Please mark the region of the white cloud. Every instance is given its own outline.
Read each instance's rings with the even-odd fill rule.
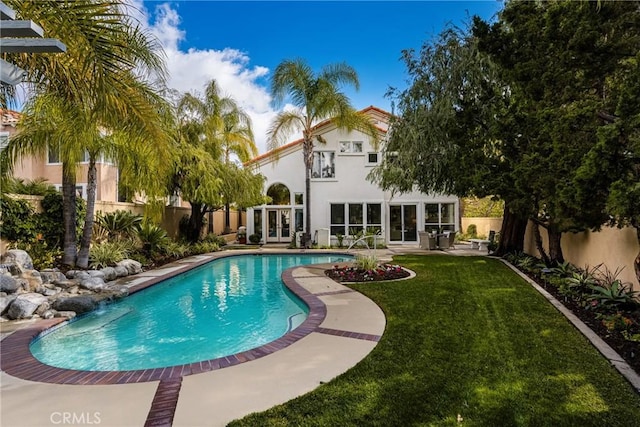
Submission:
[[[230,46],[221,50],[209,49],[203,50],[192,48],[185,52],[179,49],[179,42],[185,38],[185,31],[180,28],[180,15],[168,3],[158,4],[153,11],[146,10],[140,0],[133,0],[132,5],[138,9],[136,18],[151,31],[164,47],[167,67],[169,73],[168,86],[181,92],[203,93],[206,84],[214,78],[224,93],[232,97],[245,109],[252,119],[256,143],[260,153],[266,152],[266,133],[270,123],[277,113],[270,105],[271,98],[267,89],[257,81],[270,73],[269,68],[262,66],[251,66],[249,55]]]

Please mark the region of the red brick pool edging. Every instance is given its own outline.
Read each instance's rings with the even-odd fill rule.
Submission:
[[[29,345],[39,334],[67,320],[55,319],[43,320],[12,333],[0,342],[0,369],[10,375],[25,380],[57,384],[92,385],[122,384],[169,380],[224,368],[236,365],[263,357],[285,348],[313,332],[342,336],[379,342],[380,336],[319,328],[326,316],[327,310],[325,305],[318,297],[301,286],[292,275],[292,270],[299,267],[292,267],[282,272],[282,280],[289,290],[305,302],[309,309],[309,314],[301,325],[276,340],[259,347],[224,357],[181,365],[141,370],[119,371],[94,371],[74,370],[49,366],[37,360],[30,352]],[[195,262],[161,277],[153,278],[141,285],[137,285],[131,289],[133,293],[172,277],[222,257],[239,255],[241,254],[221,254],[207,260]],[[273,253],[274,254],[291,254],[291,252]],[[256,254],[251,251],[242,254]],[[331,251],[332,255],[339,254]]]

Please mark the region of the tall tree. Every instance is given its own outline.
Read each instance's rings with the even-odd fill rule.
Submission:
[[[240,206],[251,206],[263,202],[262,192],[263,180],[262,176],[253,174],[251,170],[242,168],[231,160],[231,153],[236,152],[238,156],[246,157],[253,152],[251,127],[249,117],[240,109],[232,98],[223,96],[216,82],[213,80],[206,85],[204,96],[200,97],[188,93],[180,98],[177,108],[178,119],[176,136],[179,146],[179,157],[174,165],[172,191],[178,193],[191,204],[191,213],[186,237],[191,241],[198,241],[206,213],[218,209],[227,202],[236,202]]]
[[[254,140],[250,117],[242,109],[237,106],[233,106],[222,112],[221,123],[221,128],[218,133],[218,137],[222,146],[223,158],[223,162],[227,169],[232,169],[228,172],[233,174],[233,169],[241,172],[241,168],[236,169],[234,166],[236,160],[242,163],[248,162],[252,158],[258,155],[258,150]],[[237,185],[232,185],[223,189],[223,197],[225,205],[225,233],[230,232],[230,206],[233,201],[241,198],[243,193],[242,188]]]
[[[311,231],[311,174],[313,159],[314,142],[324,143],[325,142],[314,126],[324,119],[331,119],[339,129],[350,131],[356,129],[361,131],[370,137],[373,144],[377,146],[379,139],[379,132],[368,117],[356,111],[352,106],[348,98],[341,90],[341,85],[351,85],[358,91],[359,81],[355,69],[344,63],[326,65],[317,75],[310,66],[303,59],[285,60],[276,67],[271,82],[271,93],[276,105],[282,105],[285,100],[294,108],[282,111],[275,117],[268,132],[269,149],[275,149],[282,145],[293,132],[302,131],[302,147],[305,172],[305,231],[308,242]]]
[[[27,79],[37,96],[44,96],[44,104],[35,98],[31,102],[38,105],[36,109],[48,109],[54,124],[62,129],[55,133],[55,140],[47,139],[36,141],[25,151],[16,146],[14,154],[38,151],[42,153],[49,142],[59,146],[63,170],[64,225],[65,231],[63,264],[75,265],[77,254],[74,220],[76,166],[84,152],[96,139],[83,140],[77,136],[88,126],[90,135],[96,136],[98,127],[128,132],[136,138],[145,133],[161,147],[166,139],[157,119],[157,108],[152,101],[151,78],[163,83],[164,69],[160,45],[127,12],[127,3],[121,0],[110,0],[97,3],[90,0],[79,0],[71,2],[16,0],[8,0],[8,4],[22,19],[30,19],[42,26],[48,36],[61,40],[67,47],[66,54],[16,54],[8,55],[11,62],[28,71]],[[65,126],[81,122],[83,130],[70,128],[65,132]],[[85,228],[90,228],[91,218]]]
[[[527,127],[520,126],[520,131],[528,141],[513,184],[527,190],[534,204],[533,221],[546,229],[549,239],[549,256],[538,240],[539,251],[550,262],[560,262],[564,260],[560,243],[562,233],[600,226],[607,219],[606,212],[596,203],[584,203],[577,199],[576,173],[587,152],[595,145],[597,129],[605,124],[599,112],[611,109],[612,78],[623,61],[638,50],[638,6],[630,2],[607,2],[599,5],[593,2],[552,1],[548,2],[509,2],[501,13],[499,21],[491,26],[475,18],[473,32],[480,40],[480,49],[499,65],[503,80],[507,82],[520,114],[526,118]]]
[[[403,50],[403,57],[410,79],[408,88],[402,91],[392,90],[388,95],[393,99],[395,112],[390,125],[389,137],[381,165],[373,170],[369,178],[386,190],[408,192],[417,189],[425,193],[445,193],[463,197],[471,195],[482,197],[490,195],[501,198],[505,203],[503,224],[500,236],[499,252],[522,251],[526,222],[531,210],[530,203],[523,203],[527,194],[512,184],[515,178],[514,164],[522,153],[521,147],[526,143],[519,131],[521,121],[514,111],[514,106],[509,88],[501,78],[500,71],[492,61],[478,50],[477,40],[464,29],[449,26],[436,39],[426,42],[418,53],[413,50]]]

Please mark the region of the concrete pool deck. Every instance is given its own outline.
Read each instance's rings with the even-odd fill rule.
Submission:
[[[2,342],[1,404],[0,425],[21,427],[60,425],[150,426],[163,425],[190,426],[220,426],[254,412],[264,410],[310,391],[354,366],[373,350],[385,329],[385,316],[379,307],[363,295],[324,276],[326,265],[294,267],[283,274],[285,283],[319,310],[324,310],[324,316],[312,316],[317,323],[303,324],[289,335],[295,335],[278,344],[269,344],[257,353],[247,352],[245,360],[211,361],[179,370],[160,371],[154,379],[155,373],[139,371],[135,374],[118,376],[106,374],[69,373],[19,358],[28,358],[28,342],[42,327],[42,321],[13,322],[12,328],[3,327]],[[218,254],[194,257],[125,279],[125,283],[133,289],[139,289],[226,254]],[[234,251],[234,254],[269,253],[284,253],[280,250],[264,248],[257,251]],[[395,251],[381,250],[376,252],[381,259],[389,259]]]

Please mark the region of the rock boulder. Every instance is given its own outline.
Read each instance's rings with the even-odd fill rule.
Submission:
[[[27,293],[17,296],[15,299],[10,305],[7,311],[7,317],[11,319],[22,319],[31,317],[40,305],[47,301],[46,297],[40,294],[34,293]]]
[[[88,296],[72,296],[74,297],[63,298],[56,300],[53,304],[53,308],[59,312],[68,311],[72,311],[78,314],[86,313],[93,310],[97,307],[97,303],[92,297]]]

